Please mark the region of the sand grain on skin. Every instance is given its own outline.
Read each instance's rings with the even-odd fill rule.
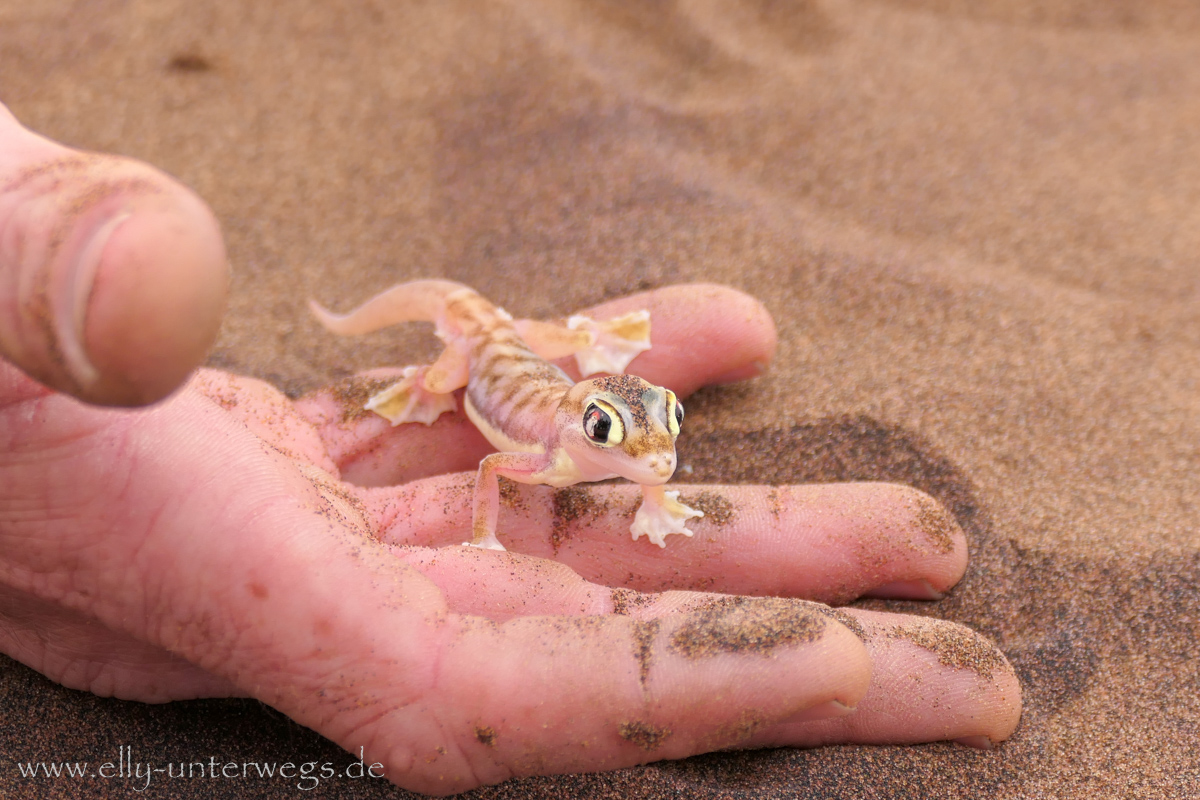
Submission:
[[[671,634],[669,647],[672,651],[692,660],[731,653],[769,655],[778,648],[813,642],[825,631],[825,619],[807,603],[779,598],[716,597],[684,615],[682,624]]]
[[[621,738],[634,744],[648,752],[658,749],[673,733],[669,727],[652,725],[642,721],[630,721],[621,723],[618,728],[618,733]]]
[[[959,626],[943,625],[904,626],[892,629],[888,634],[889,638],[904,640],[934,653],[942,665],[956,669],[970,669],[985,679],[990,679],[995,671],[1006,663],[1003,654],[990,642],[971,630]]]

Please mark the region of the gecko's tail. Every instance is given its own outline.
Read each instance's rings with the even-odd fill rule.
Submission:
[[[450,281],[430,279],[413,281],[396,285],[368,300],[357,308],[344,315],[333,314],[314,300],[309,300],[309,307],[316,318],[326,329],[343,336],[360,335],[403,322],[414,321],[436,322],[442,317],[449,295],[461,292],[475,293],[469,287]]]

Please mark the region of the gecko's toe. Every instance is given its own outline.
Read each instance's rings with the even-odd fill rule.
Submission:
[[[462,546],[494,551],[507,552],[505,547],[495,538],[490,540],[484,540],[478,543],[472,542],[463,542]]]
[[[594,340],[591,346],[578,350],[575,354],[580,373],[585,376],[597,373],[621,374],[632,360],[643,351],[650,349],[650,320],[648,310],[632,311],[614,319],[598,322],[581,315],[569,317],[566,325],[573,330],[586,330],[593,334]]]

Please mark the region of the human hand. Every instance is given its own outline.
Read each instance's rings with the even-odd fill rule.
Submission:
[[[355,409],[372,376],[291,401],[263,382],[204,370],[168,401],[138,412],[95,408],[44,388],[7,363],[0,368],[0,650],[68,686],[143,701],[231,695],[252,695],[384,767],[389,779],[414,790],[444,793],[523,774],[604,769],[720,748],[850,741],[1002,740],[1017,724],[1020,689],[1000,653],[964,628],[935,620],[821,607],[801,600],[724,598],[691,589],[844,600],[870,591],[909,595],[946,589],[959,579],[967,556],[962,534],[934,503],[913,490],[880,484],[780,488],[708,487],[733,510],[696,523],[697,536],[662,549],[630,540],[624,513],[634,499],[629,488],[600,486],[561,496],[546,487],[517,487],[501,516],[500,534],[518,555],[455,547],[470,523],[470,475],[444,473],[475,467],[487,444],[460,415],[446,415],[433,426],[390,426]],[[199,201],[150,168],[88,156],[85,168],[37,168],[65,154],[0,117],[0,346],[6,358],[58,388],[100,403],[144,402],[160,396],[193,367],[215,329],[225,285],[223,253],[215,223]],[[707,381],[740,377],[771,356],[774,332],[759,304],[728,290],[684,286],[631,301],[654,313],[656,346],[632,370],[683,395]],[[55,295],[84,267],[69,267],[94,216],[71,211],[98,194],[97,181],[111,188],[104,201],[133,213],[96,249],[94,290]],[[59,357],[74,334],[97,377]],[[109,180],[122,169],[141,169],[139,180]],[[593,314],[618,313],[620,302]]]

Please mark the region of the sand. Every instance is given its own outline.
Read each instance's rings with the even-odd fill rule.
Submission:
[[[1017,667],[1025,694],[1025,716],[1013,739],[989,754],[944,744],[722,754],[606,774],[518,781],[474,793],[479,798],[1194,797],[1200,784],[1199,542],[1195,475],[1200,471],[1200,269],[1200,9],[1186,0],[976,0],[685,2],[294,2],[0,0],[0,96],[26,124],[73,145],[138,156],[178,176],[211,202],[223,224],[235,270],[233,303],[210,363],[277,382],[294,394],[361,369],[433,354],[428,333],[394,331],[345,342],[321,334],[303,306],[309,295],[345,305],[406,277],[442,276],[473,284],[518,316],[554,316],[637,289],[696,279],[727,283],[763,298],[780,327],[779,359],[767,377],[690,399],[681,455],[696,481],[787,482],[881,479],[913,484],[942,501],[969,535],[973,560],[965,581],[944,602],[862,604],[961,621],[994,639]],[[127,744],[136,760],[303,758],[348,763],[339,749],[253,701],[211,701],[145,707],[62,690],[14,662],[0,658],[0,794],[6,797],[101,796],[124,788],[107,782],[21,781],[13,762],[47,758],[112,759]],[[157,797],[296,797],[287,781],[156,783]],[[364,779],[355,797],[404,795]]]

